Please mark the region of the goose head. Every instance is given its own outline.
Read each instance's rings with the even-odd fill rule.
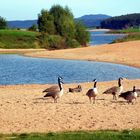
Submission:
[[[133,87],[133,92],[137,91],[136,90],[136,87],[134,85]]]
[[[63,81],[63,79],[60,75],[58,78],[58,83],[64,84]]]
[[[97,79],[94,79],[93,82],[97,82]]]

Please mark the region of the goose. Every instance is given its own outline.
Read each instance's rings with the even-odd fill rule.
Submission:
[[[76,86],[78,87],[73,88],[69,88],[69,92],[81,92],[82,90],[82,89],[81,85]]]
[[[112,94],[113,96],[113,100],[117,100],[117,95],[121,93],[122,93],[123,89],[123,87],[121,83],[121,82],[123,79],[121,76],[118,80],[118,86],[115,86],[110,88],[103,92],[103,94]]]
[[[46,97],[52,97],[54,99],[54,103],[57,103],[57,99],[61,97],[62,96],[64,91],[63,90],[63,85],[62,87],[63,81],[62,80],[63,78],[59,76],[58,79],[58,86],[52,86],[44,90],[43,93],[45,92],[47,93],[43,96]]]
[[[91,102],[91,98],[93,98],[93,103],[95,103],[95,97],[97,96],[98,92],[96,87],[97,81],[96,79],[93,80],[94,84],[94,87],[88,90],[86,94],[89,98],[90,104]]]
[[[133,86],[133,90],[132,91],[128,91],[120,94],[119,97],[121,97],[128,101],[128,103],[133,103],[132,100],[137,98],[138,95],[136,91],[135,86]]]

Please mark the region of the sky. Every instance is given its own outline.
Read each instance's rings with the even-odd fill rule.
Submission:
[[[112,16],[116,16],[128,14],[133,13],[140,13],[140,0],[0,0],[0,16],[4,18],[9,21],[10,20],[28,20],[37,19],[38,15],[42,9],[46,9],[49,10],[53,4],[59,4],[62,6],[68,6],[71,10],[75,18],[85,15],[92,14],[106,14]]]

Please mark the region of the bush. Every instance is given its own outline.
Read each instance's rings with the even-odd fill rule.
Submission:
[[[78,41],[74,39],[67,39],[66,42],[66,44],[68,47],[75,48],[79,47],[80,45]]]
[[[48,37],[49,49],[62,49],[66,47],[65,43],[65,39],[59,35],[51,35]]]
[[[7,23],[5,19],[0,16],[0,29],[6,29],[7,25]]]

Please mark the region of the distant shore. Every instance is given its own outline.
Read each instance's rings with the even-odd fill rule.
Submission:
[[[107,32],[111,30],[109,29],[86,29],[89,31],[104,31]]]

